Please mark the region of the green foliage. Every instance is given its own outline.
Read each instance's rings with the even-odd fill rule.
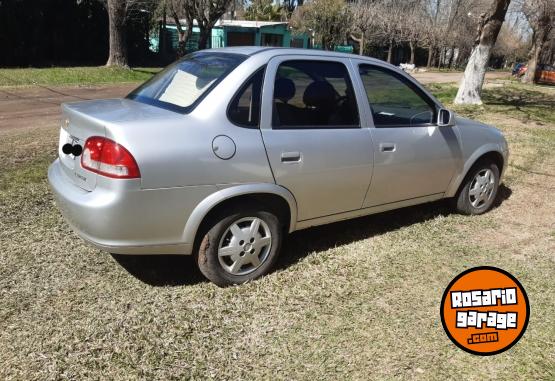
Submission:
[[[58,67],[46,68],[0,69],[0,87],[13,86],[56,85],[89,85],[113,83],[138,82],[143,82],[162,69],[158,68],[134,68],[130,69],[115,67],[101,67]]]
[[[262,21],[281,21],[284,15],[284,9],[282,5],[276,4],[271,0],[256,0],[252,1],[245,11],[245,20]]]
[[[310,34],[314,32],[318,41],[325,50],[332,50],[334,45],[341,44],[346,41],[351,21],[351,14],[344,0],[312,0],[296,10],[291,21],[291,25],[296,29]]]

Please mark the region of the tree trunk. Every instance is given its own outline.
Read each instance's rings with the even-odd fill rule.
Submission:
[[[454,60],[455,51],[455,47],[453,46],[451,46],[449,59],[448,62],[447,66],[450,68],[452,68]]]
[[[388,63],[392,63],[393,53],[394,44],[393,46],[393,40],[390,40],[389,48],[388,50],[387,61]]]
[[[523,82],[528,83],[533,83],[535,78],[535,74],[540,56],[546,41],[547,41],[549,33],[549,29],[551,28],[550,21],[550,17],[547,15],[542,15],[538,21],[537,27],[535,29],[532,37],[533,41],[529,60],[527,64],[527,70],[523,78]]]
[[[488,14],[483,15],[478,30],[478,37],[472,50],[470,58],[466,66],[463,78],[459,87],[454,103],[459,104],[482,104],[481,97],[481,92],[488,63],[491,56],[491,52],[503,23],[510,1],[511,0],[495,0]]]
[[[199,34],[198,47],[199,50],[205,49],[207,48],[208,36],[206,31],[201,30]]]
[[[527,70],[522,79],[522,82],[531,84],[534,83],[535,75],[537,68],[539,56],[541,51],[541,47],[538,44],[536,40],[534,40],[531,50],[530,58],[527,63]]]
[[[109,57],[106,66],[118,66],[127,67],[128,65],[125,22],[126,16],[126,1],[122,0],[107,0],[107,7],[109,19]]]
[[[167,52],[167,32],[166,28],[167,24],[167,17],[166,8],[164,4],[163,12],[163,16],[159,26],[159,43],[158,52],[161,57],[165,61],[166,56]]]
[[[322,36],[322,48],[327,51],[331,51],[332,49],[332,43],[333,39],[328,36]]]
[[[437,68],[440,70],[443,57],[444,52],[444,48],[439,48],[438,53]]]
[[[200,32],[199,34],[198,49],[200,50],[208,48],[208,42],[211,32],[211,28],[209,27],[202,27],[199,25]]]
[[[358,38],[352,34],[350,34],[350,38],[359,44],[359,55],[364,55],[364,36],[365,36],[364,32],[361,32],[361,36],[362,37]]]
[[[176,25],[178,33],[178,47],[176,52],[178,57],[183,57],[186,53],[186,45],[193,32],[192,26],[194,20],[187,16],[187,28],[188,29],[184,30],[182,25],[176,12],[173,12],[172,16]]]
[[[434,47],[431,44],[428,49],[427,70],[428,68],[429,70],[432,64],[433,58]]]
[[[410,48],[411,52],[410,55],[410,64],[415,64],[415,58],[416,42],[411,40],[412,41],[409,41]]]

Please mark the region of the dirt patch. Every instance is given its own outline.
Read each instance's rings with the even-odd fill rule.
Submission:
[[[108,98],[118,98],[124,96],[137,86],[137,84],[126,84],[124,85],[101,86],[87,87],[49,87],[43,86],[39,87],[17,88],[0,88],[0,129],[22,128],[35,127],[44,127],[59,124],[60,114],[60,105],[65,102],[71,102],[85,100]]]
[[[462,72],[419,72],[411,75],[420,82],[425,84],[432,83],[455,83],[460,81],[463,75]],[[511,74],[507,72],[486,72],[486,86],[488,81],[499,79],[506,78]]]

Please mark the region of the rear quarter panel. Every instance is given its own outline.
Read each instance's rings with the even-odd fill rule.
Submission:
[[[250,75],[262,65],[247,59],[206,96],[200,104],[189,114],[172,113],[171,117],[150,119],[146,117],[140,121],[114,123],[107,126],[106,136],[122,144],[132,152],[139,166],[142,177],[142,188],[147,189],[203,185],[258,183],[273,183],[274,179],[269,166],[261,135],[259,130],[239,127],[229,121],[226,114],[228,104],[237,90]],[[224,160],[217,157],[212,148],[214,137],[224,135],[232,139],[235,145],[235,154],[230,159]]]

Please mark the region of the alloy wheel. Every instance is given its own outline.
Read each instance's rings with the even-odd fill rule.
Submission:
[[[471,205],[475,208],[480,208],[486,204],[491,198],[494,192],[495,186],[495,177],[491,169],[487,168],[479,171],[475,176],[470,185],[468,194]]]
[[[269,226],[261,219],[257,217],[245,217],[231,223],[222,236],[218,248],[218,260],[223,269],[230,274],[238,276],[248,274],[256,270],[267,260],[270,253],[272,242],[272,238]]]

